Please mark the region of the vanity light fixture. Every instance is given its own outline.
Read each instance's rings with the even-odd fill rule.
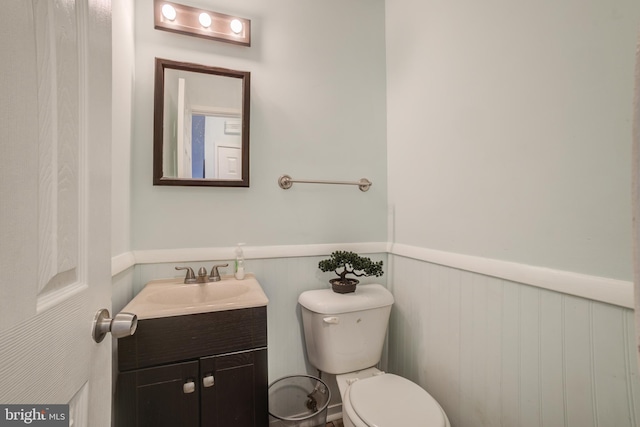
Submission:
[[[208,28],[211,26],[212,22],[212,20],[209,14],[205,12],[201,12],[199,16],[199,21],[203,28]]]
[[[162,7],[162,13],[163,17],[170,21],[174,21],[177,15],[175,8],[172,5],[168,4],[164,4]]]
[[[232,31],[236,34],[242,33],[241,32],[243,28],[243,25],[241,21],[237,19],[233,19],[230,23],[230,27]]]
[[[156,29],[161,30],[237,44],[247,46],[251,45],[251,20],[196,8],[162,0],[154,0],[154,21]]]

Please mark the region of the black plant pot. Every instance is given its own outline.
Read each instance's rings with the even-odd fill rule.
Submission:
[[[343,280],[339,278],[335,279],[331,279],[330,282],[332,286],[332,290],[337,293],[345,294],[346,293],[351,293],[355,291],[356,287],[360,280],[355,279],[347,278]]]

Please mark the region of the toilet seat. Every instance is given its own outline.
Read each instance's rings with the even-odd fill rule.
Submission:
[[[384,427],[392,427],[400,425],[415,426],[442,427],[447,426],[446,419],[440,405],[426,391],[416,384],[402,377],[391,374],[385,374],[359,380],[353,383],[348,390],[348,398],[349,404],[355,413],[367,426]]]

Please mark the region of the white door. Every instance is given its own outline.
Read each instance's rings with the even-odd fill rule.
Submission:
[[[217,155],[218,160],[217,179],[234,180],[242,180],[242,166],[241,157],[242,153],[241,148],[236,147],[218,146]]]
[[[111,396],[111,338],[97,344],[91,339],[91,327],[94,315],[99,308],[111,308],[110,243],[111,59],[111,19],[110,0],[2,0],[0,19],[0,404],[70,404],[73,427],[110,426]]]
[[[186,87],[186,80],[183,78],[179,78],[178,103],[177,128],[178,128],[177,137],[178,167],[178,178],[192,178],[193,174],[192,169],[192,115],[191,106]]]

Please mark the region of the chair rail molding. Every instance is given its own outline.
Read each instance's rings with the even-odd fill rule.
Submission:
[[[245,259],[294,258],[298,257],[325,256],[336,250],[346,250],[363,254],[384,253],[451,267],[511,281],[632,309],[634,308],[633,286],[632,282],[506,261],[447,252],[403,244],[384,242],[363,242],[359,243],[343,243],[296,245],[248,246],[244,248]],[[210,247],[208,248],[187,248],[144,250],[135,250],[112,257],[112,277],[139,264],[148,264],[178,262],[191,262],[233,259],[235,247]]]
[[[571,295],[633,309],[634,305],[633,284],[632,282],[530,265],[494,259],[473,256],[441,251],[402,244],[392,244],[389,251],[390,254],[437,264],[499,278],[522,284],[533,286]]]

